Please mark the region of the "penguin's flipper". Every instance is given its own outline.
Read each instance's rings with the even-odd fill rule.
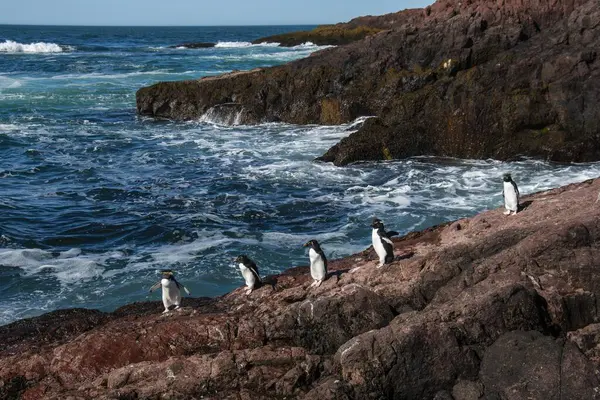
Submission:
[[[262,283],[258,269],[257,265],[253,262],[250,262],[246,267],[250,270],[255,277],[258,282],[261,283]]]
[[[392,240],[388,237],[387,237],[386,233],[381,231],[382,230],[378,230],[378,234],[380,238],[382,244],[384,248],[386,253],[385,262],[388,263],[388,257],[391,257],[392,261],[393,259],[393,244]]]
[[[513,181],[511,181],[513,187],[515,191],[517,198],[517,202],[519,202],[520,195],[519,190],[517,184]]]
[[[149,289],[150,294],[151,293],[155,290],[159,288],[161,286],[161,282],[160,281],[158,282]]]
[[[399,232],[393,231],[388,231],[387,234],[388,237],[398,236],[399,234]]]
[[[382,241],[391,245],[393,245],[393,244],[392,240],[388,237],[384,236],[381,236]]]
[[[323,261],[324,265],[325,272],[327,275],[327,259],[322,249],[319,247],[317,251],[317,252],[321,257]]]
[[[185,286],[181,284],[181,288],[182,286],[187,295],[191,295],[191,294],[187,288],[186,286],[185,288]]]

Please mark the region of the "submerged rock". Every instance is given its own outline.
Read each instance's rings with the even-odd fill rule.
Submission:
[[[210,48],[215,47],[216,43],[204,42],[190,42],[186,43],[169,46],[169,48],[188,48],[192,49],[203,48]]]
[[[568,0],[500,3],[483,0],[458,2],[439,0],[430,7],[378,17],[367,17],[346,29],[362,26],[384,30],[347,45],[318,51],[308,58],[242,75],[238,74],[186,82],[163,82],[137,91],[137,109],[140,114],[173,119],[198,119],[218,104],[235,103],[247,110],[247,123],[280,121],[298,124],[341,124],[362,116],[378,116],[378,122],[367,124],[327,152],[321,159],[340,165],[362,160],[384,160],[420,155],[507,159],[529,156],[558,161],[587,161],[600,159],[600,69],[596,52],[600,44],[600,4],[595,0]]]
[[[600,319],[596,300],[600,294],[600,208],[596,202],[600,178],[524,197],[519,215],[506,217],[501,208],[395,239],[396,260],[382,269],[375,268],[377,258],[372,248],[346,258],[329,262],[330,276],[319,288],[311,288],[308,267],[298,267],[265,280],[266,284],[247,296],[243,287],[216,299],[184,299],[183,309],[162,316],[160,302],[131,304],[111,313],[81,310],[63,310],[0,327],[0,397],[31,399],[98,398],[311,399],[495,399],[598,399],[600,360]],[[355,266],[363,266],[356,273],[347,272]]]

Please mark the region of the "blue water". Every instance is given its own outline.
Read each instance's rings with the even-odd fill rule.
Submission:
[[[86,307],[111,310],[128,302],[160,298],[158,292],[148,298],[147,290],[158,278],[157,270],[171,267],[196,296],[218,296],[242,284],[240,274],[232,265],[232,259],[243,252],[255,259],[263,276],[308,263],[303,243],[312,237],[319,240],[329,258],[343,257],[370,245],[370,218],[380,216],[389,228],[405,232],[473,214],[501,204],[501,173],[512,171],[524,194],[600,175],[600,164],[555,165],[533,160],[510,163],[494,161],[415,159],[381,163],[361,163],[343,168],[311,161],[357,127],[355,123],[334,127],[275,124],[256,126],[220,126],[208,120],[176,123],[137,117],[135,110],[135,90],[158,81],[190,79],[232,71],[271,66],[309,55],[320,48],[308,44],[294,48],[249,45],[254,38],[311,27],[199,27],[195,28],[51,27],[0,26],[0,324],[64,307]],[[190,41],[221,42],[217,48],[189,50],[167,47]]]

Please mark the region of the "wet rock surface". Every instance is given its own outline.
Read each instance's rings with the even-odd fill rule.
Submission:
[[[163,82],[137,91],[137,109],[140,114],[169,119],[198,119],[219,104],[232,103],[244,111],[236,121],[246,124],[277,121],[299,124],[340,124],[362,116],[379,117],[329,150],[319,159],[341,165],[362,160],[384,160],[420,155],[507,159],[530,156],[559,161],[587,161],[600,159],[600,71],[597,54],[600,42],[600,5],[596,0],[519,1],[493,2],[481,0],[459,2],[440,0],[425,9],[409,10],[380,17],[364,17],[355,24],[383,30],[353,43],[316,52],[310,57],[277,67],[185,82]]]
[[[600,207],[596,201],[600,187],[600,178],[525,197],[523,210],[515,216],[504,216],[501,208],[395,239],[396,260],[382,269],[375,268],[377,261],[372,248],[346,258],[330,261],[330,276],[319,288],[311,288],[308,267],[298,267],[267,279],[264,285],[247,296],[243,287],[219,298],[185,298],[183,309],[162,315],[160,302],[134,303],[107,314],[92,310],[62,310],[0,327],[0,398],[47,399],[160,399],[283,399],[594,399],[599,397],[600,333],[597,300],[600,292]]]

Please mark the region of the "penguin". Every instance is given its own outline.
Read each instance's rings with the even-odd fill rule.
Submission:
[[[319,287],[326,278],[327,274],[327,260],[324,253],[319,244],[316,240],[311,240],[304,244],[304,247],[310,247],[309,252],[310,263],[310,267],[311,277],[315,280],[309,287]]]
[[[520,194],[516,183],[513,181],[510,173],[506,173],[503,177],[503,193],[504,203],[506,210],[503,215],[509,215],[512,213],[517,214],[519,206],[519,198]]]
[[[394,259],[393,248],[393,243],[390,237],[398,235],[398,233],[394,231],[386,232],[383,224],[381,220],[375,218],[372,222],[371,226],[372,228],[372,244],[379,258],[379,263],[376,268],[381,268],[385,264],[391,263]]]
[[[191,294],[186,287],[175,279],[174,274],[172,270],[161,270],[162,278],[159,282],[152,286],[149,291],[150,293],[162,286],[162,299],[165,309],[163,313],[169,312],[169,308],[171,305],[175,305],[175,309],[179,309],[181,301],[181,294],[180,290],[182,287],[189,296]]]
[[[245,281],[247,287],[246,294],[248,295],[254,290],[255,286],[259,285],[262,283],[257,266],[250,258],[245,255],[239,255],[234,261],[239,264],[239,268],[242,275]]]

